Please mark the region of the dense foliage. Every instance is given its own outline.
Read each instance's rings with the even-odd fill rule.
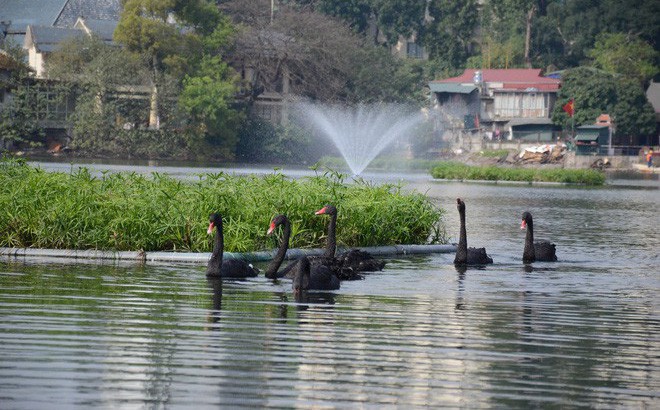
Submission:
[[[0,90],[6,90],[12,94],[11,100],[6,99],[0,107],[0,149],[6,149],[17,146],[28,146],[39,143],[43,137],[43,130],[40,126],[39,121],[48,119],[46,108],[48,104],[47,97],[31,78],[29,67],[23,63],[27,55],[20,46],[6,41],[4,49],[5,55],[0,56],[6,62],[8,70],[7,76],[0,76]]]
[[[32,85],[27,70],[15,70],[8,82],[14,98],[0,113],[0,130],[5,145],[42,141],[42,124],[55,97],[73,104],[71,148],[84,155],[231,160],[259,153],[250,150],[260,138],[266,140],[272,153],[300,162],[310,161],[308,142],[287,125],[246,131],[254,121],[255,102],[260,96],[286,93],[328,103],[403,102],[426,106],[429,80],[455,75],[465,68],[504,68],[535,67],[547,70],[593,67],[612,75],[584,95],[560,92],[560,103],[575,98],[577,125],[598,110],[617,116],[619,134],[634,138],[654,132],[648,124],[649,113],[640,92],[660,73],[660,2],[640,0],[489,0],[485,1],[413,0],[221,0],[121,0],[123,9],[112,46],[93,39],[66,43],[48,58],[48,96]],[[418,57],[422,45],[429,59],[398,59],[390,51],[396,45]],[[568,124],[561,112],[555,112],[555,122]],[[572,73],[565,73],[570,84]]]
[[[630,145],[628,138],[650,135],[655,131],[655,118],[654,111],[637,81],[592,68],[582,67],[567,71],[563,77],[562,86],[558,94],[558,102],[555,106],[553,114],[553,121],[562,124],[569,129],[572,121],[578,126],[584,124],[593,124],[595,118],[604,113],[609,113],[616,123],[616,134],[627,140],[614,142],[619,145]],[[570,99],[574,100],[575,113],[572,119],[562,110],[562,106]]]
[[[512,181],[535,182],[553,182],[592,185],[602,185],[605,181],[605,177],[603,173],[599,171],[590,169],[585,170],[561,169],[539,169],[507,167],[487,166],[469,166],[461,163],[451,162],[443,162],[432,169],[431,173],[434,178],[456,180]]]
[[[291,180],[278,173],[261,176],[237,177],[222,173],[200,175],[196,181],[186,182],[161,174],[144,175],[133,173],[105,173],[99,176],[92,175],[88,169],[82,167],[70,173],[49,173],[19,161],[3,160],[0,164],[0,246],[81,249],[210,251],[212,242],[206,231],[209,213],[219,211],[225,218],[225,250],[241,252],[275,248],[277,239],[265,236],[271,218],[280,213],[287,214],[293,225],[292,247],[323,247],[327,219],[313,214],[325,204],[332,203],[338,205],[338,241],[341,246],[364,246],[436,242],[445,238],[441,222],[443,211],[435,206],[422,194],[404,192],[399,185],[374,186],[364,182],[345,183],[342,175],[330,172],[298,180]]]

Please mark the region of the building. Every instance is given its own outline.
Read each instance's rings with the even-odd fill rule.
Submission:
[[[434,109],[446,122],[454,124],[462,121],[464,129],[472,127],[475,132],[487,132],[491,135],[499,134],[508,139],[516,137],[538,139],[542,141],[552,141],[557,130],[550,120],[561,81],[556,78],[542,77],[540,69],[467,69],[459,76],[430,82],[431,102]]]
[[[112,43],[112,35],[119,21],[86,20],[79,17],[72,28],[57,27],[37,25],[28,25],[26,29],[26,33],[23,46],[28,52],[28,64],[34,70],[36,78],[46,78],[45,63],[51,53],[56,50],[64,42],[70,40],[87,36],[95,36],[107,43]]]
[[[648,100],[654,108],[655,114],[656,127],[656,131],[655,135],[651,138],[647,145],[654,146],[660,145],[660,83],[655,82],[651,82],[647,89],[646,94]]]
[[[112,43],[112,37],[121,13],[121,0],[50,0],[46,1],[24,0],[0,0],[0,48],[23,47],[27,54],[25,62],[34,73],[34,77],[25,84],[31,91],[40,95],[42,103],[38,104],[37,111],[38,122],[48,136],[67,134],[69,125],[68,119],[73,109],[73,100],[62,101],[60,96],[55,93],[46,77],[45,64],[51,53],[58,48],[63,41],[84,36],[96,36],[107,43]],[[0,108],[10,107],[11,88],[0,89]]]
[[[609,137],[609,126],[602,124],[595,124],[593,125],[585,125],[576,127],[576,134],[574,139],[577,155],[597,155],[601,153],[601,147],[608,147]],[[603,154],[607,155],[607,151]]]
[[[119,19],[121,11],[121,5],[120,0],[52,0],[46,1],[24,0],[0,0],[0,47],[9,42],[18,45],[22,45],[29,53],[28,61],[31,67],[40,78],[43,74],[43,64],[48,55],[56,46],[58,42],[68,38],[77,36],[83,33],[97,35],[106,41],[111,41],[113,32]]]
[[[23,45],[28,25],[33,25],[53,27],[73,28],[77,21],[81,17],[86,20],[111,20],[118,21],[121,13],[121,0],[50,0],[46,1],[26,0],[0,0],[0,30],[1,28],[0,40],[10,41],[18,45]]]

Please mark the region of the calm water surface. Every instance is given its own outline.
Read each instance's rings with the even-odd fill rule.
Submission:
[[[311,293],[306,301],[295,302],[288,282],[272,283],[261,276],[247,281],[207,281],[202,266],[68,265],[52,260],[0,261],[0,409],[76,408],[199,407],[409,408],[414,407],[505,408],[555,407],[660,408],[660,218],[658,189],[537,187],[428,182],[415,178],[408,186],[426,193],[447,210],[447,233],[455,240],[459,231],[455,197],[466,199],[469,246],[485,246],[496,263],[486,268],[457,272],[450,254],[389,259],[385,270],[361,281],[344,282],[340,290],[330,293]],[[560,262],[525,265],[521,262],[524,234],[520,229],[520,216],[525,209],[534,214],[536,237],[556,242]]]

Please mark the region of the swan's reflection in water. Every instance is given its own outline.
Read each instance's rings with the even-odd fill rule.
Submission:
[[[207,314],[207,323],[218,323],[221,318],[222,300],[223,284],[221,278],[207,278],[207,284],[211,292],[212,309]],[[215,326],[211,326],[206,328],[207,331],[211,329],[215,330],[219,329]]]
[[[458,274],[457,283],[457,290],[455,306],[455,310],[462,310],[466,309],[464,301],[465,286],[464,282],[465,278],[465,274],[467,270],[467,266],[461,265],[455,265],[455,268]]]
[[[310,304],[320,308],[331,308],[335,303],[335,294],[327,292],[316,292],[303,291],[296,293],[294,291],[294,299],[297,305],[296,307],[298,311],[308,310]]]

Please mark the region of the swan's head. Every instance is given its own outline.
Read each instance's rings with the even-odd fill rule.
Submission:
[[[331,205],[325,205],[323,208],[315,212],[315,215],[321,215],[323,214],[334,215],[337,213],[337,209],[335,206]]]
[[[459,212],[464,212],[465,210],[465,204],[463,200],[459,198],[456,199],[457,204],[457,208]]]
[[[533,222],[532,216],[530,212],[525,211],[522,215],[521,229],[526,229],[529,224],[530,226]]]
[[[279,226],[285,223],[287,219],[285,215],[277,215],[271,222],[268,230],[267,231],[267,235],[271,235],[273,233],[277,226]]]
[[[222,225],[222,216],[218,213],[212,213],[209,217],[209,222],[210,222],[207,230],[207,234],[212,234],[214,228]]]

